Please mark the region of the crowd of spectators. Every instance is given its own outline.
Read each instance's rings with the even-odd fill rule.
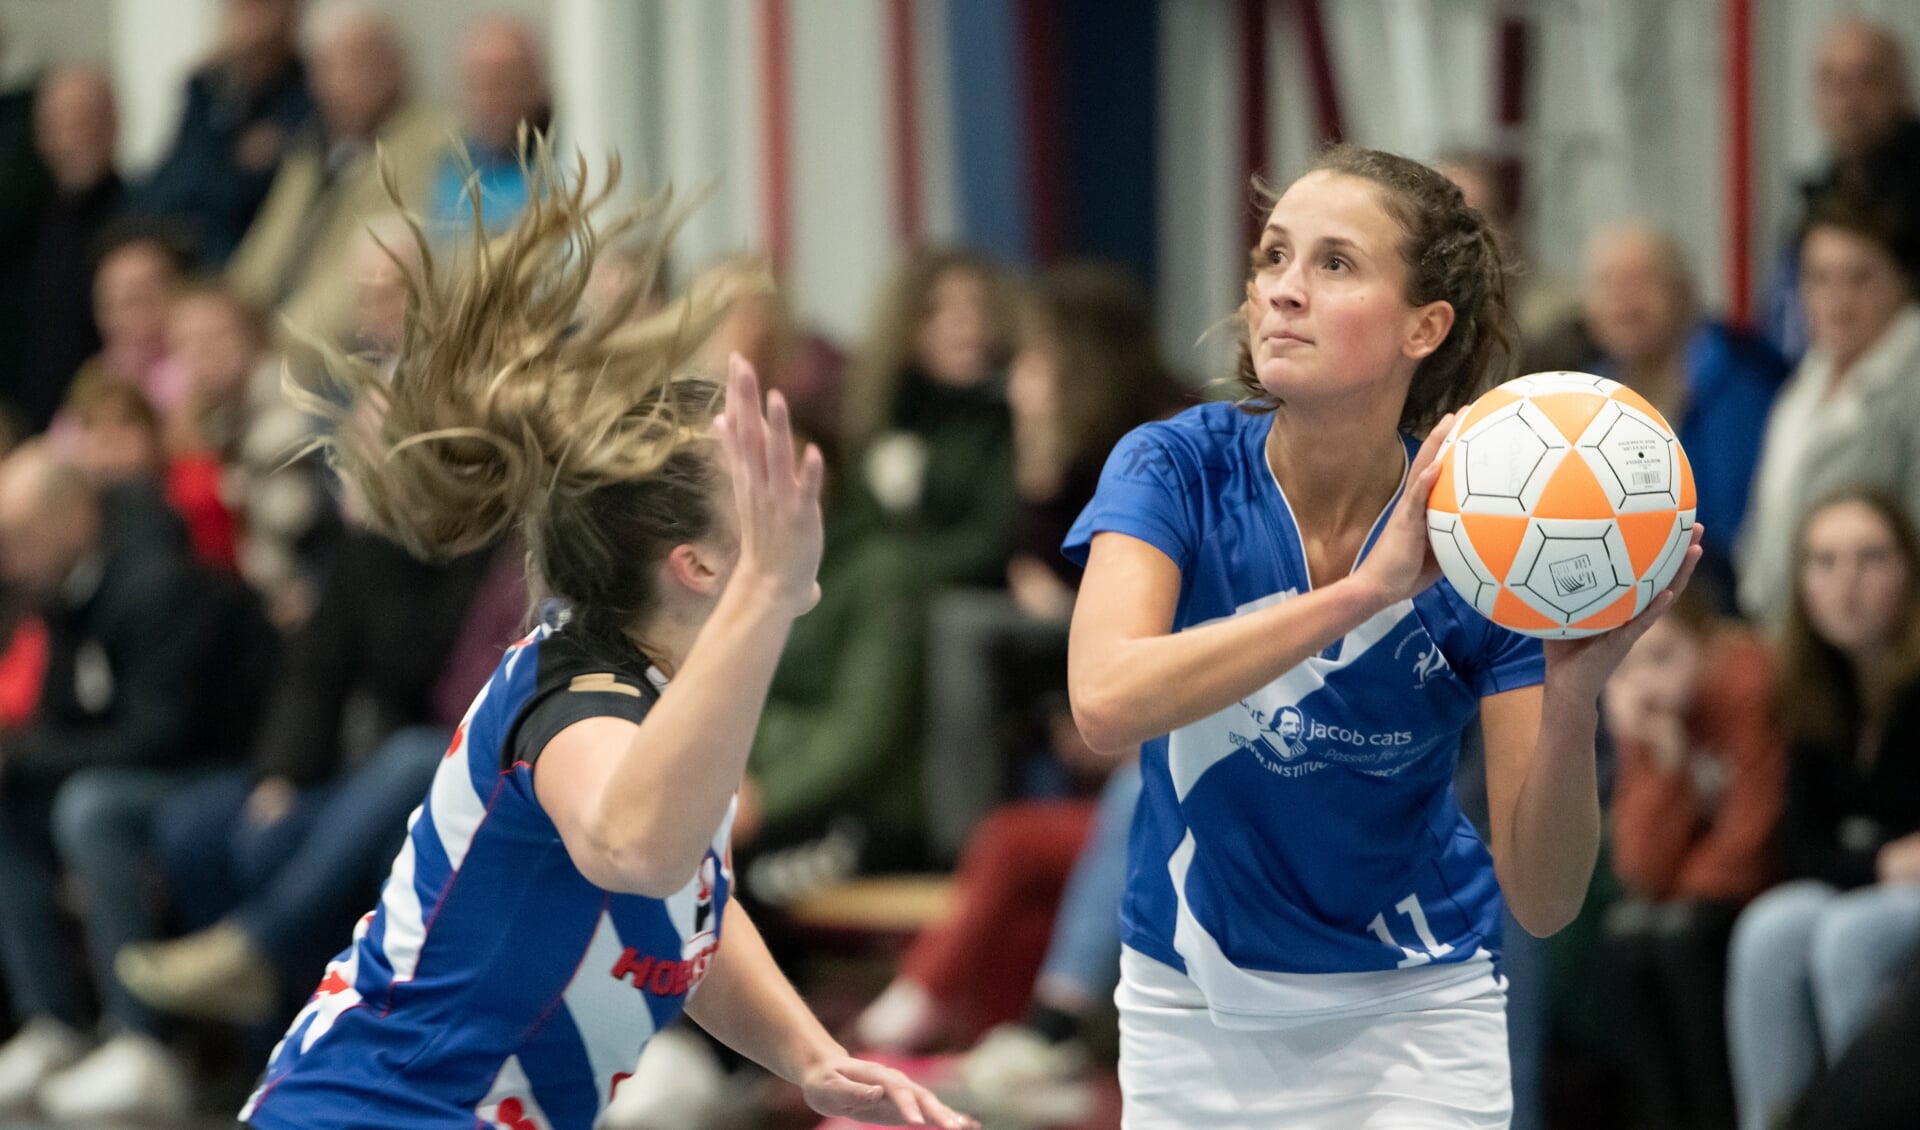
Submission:
[[[31,1105],[52,1121],[187,1117],[226,1064],[253,1071],[377,891],[467,703],[538,604],[515,541],[429,565],[374,535],[308,446],[316,424],[282,379],[313,380],[344,355],[378,366],[401,345],[412,262],[389,182],[452,262],[526,203],[523,147],[554,122],[541,41],[522,23],[486,16],[460,29],[456,107],[445,113],[414,90],[406,47],[377,8],[224,0],[218,48],[188,81],[177,137],[153,172],[124,180],[116,168],[115,86],[99,70],[53,65],[27,95],[0,97],[0,1022],[0,1115]],[[1707,309],[1680,241],[1640,221],[1594,234],[1578,280],[1523,273],[1515,290],[1529,368],[1583,368],[1633,385],[1675,423],[1696,472],[1709,559],[1697,589],[1635,647],[1603,699],[1607,849],[1582,923],[1545,945],[1508,925],[1517,1127],[1541,1127],[1582,1070],[1625,1081],[1621,1126],[1769,1128],[1920,1124],[1920,1090],[1899,1051],[1920,1038],[1920,748],[1920,548],[1920,128],[1901,44],[1878,25],[1851,19],[1828,29],[1816,61],[1816,112],[1830,150],[1781,244],[1764,327],[1740,328]],[[1119,948],[1116,918],[1138,771],[1088,751],[1065,704],[1065,643],[1078,577],[1057,547],[1124,432],[1216,393],[1161,362],[1144,282],[1107,263],[1069,260],[1028,277],[964,247],[909,253],[860,342],[836,344],[797,322],[780,292],[740,299],[724,312],[702,363],[746,355],[829,457],[821,605],[795,625],[756,739],[733,833],[738,885],[789,959],[808,956],[778,930],[781,912],[858,874],[951,871],[951,901],[844,1020],[850,1040],[901,1057],[958,1051],[948,1074],[966,1106],[1028,1123],[1073,1124],[1093,1116]],[[727,1108],[737,1064],[684,1027],[657,1037],[608,1117],[612,1127],[693,1126]],[[1457,152],[1441,164],[1505,234],[1519,210],[1490,155]],[[584,301],[654,309],[665,283],[611,246]],[[1478,764],[1467,750],[1460,795],[1471,812]],[[766,270],[737,256],[712,271]]]

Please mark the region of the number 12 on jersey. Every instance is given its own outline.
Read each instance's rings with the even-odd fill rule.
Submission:
[[[1400,944],[1391,932],[1383,913],[1375,915],[1368,928],[1383,944],[1401,950],[1405,956],[1396,966],[1402,969],[1421,965],[1452,952],[1453,948],[1450,944],[1439,941],[1434,935],[1417,895],[1411,894],[1395,905],[1394,909],[1411,921],[1413,930],[1424,949],[1418,950]]]

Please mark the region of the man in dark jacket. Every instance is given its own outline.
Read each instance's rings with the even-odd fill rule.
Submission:
[[[174,146],[132,201],[135,212],[178,219],[192,230],[198,259],[210,267],[218,267],[232,254],[266,197],[289,139],[311,116],[313,104],[294,38],[299,15],[299,0],[224,0],[221,44],[215,59],[189,79],[179,131]]]
[[[188,1109],[185,1073],[156,1036],[159,1018],[117,987],[110,962],[121,945],[156,933],[143,879],[150,863],[150,815],[164,797],[192,779],[211,751],[237,749],[235,733],[251,722],[258,695],[258,612],[193,564],[183,532],[157,495],[136,487],[100,494],[40,443],[30,443],[0,464],[0,577],[12,599],[38,609],[49,627],[48,663],[36,719],[0,745],[0,964],[22,1032],[0,1050],[0,1109],[34,1098],[55,1118],[105,1117],[133,1110],[165,1117]],[[70,871],[83,892],[86,938],[109,1038],[87,1054],[83,994],[63,941],[55,889],[61,872]],[[123,1101],[119,1111],[97,1106],[109,1095]]]

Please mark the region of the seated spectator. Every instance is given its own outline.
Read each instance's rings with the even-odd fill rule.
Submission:
[[[827,339],[796,324],[784,292],[776,289],[746,294],[730,304],[703,349],[704,364],[714,372],[723,372],[726,358],[735,351],[753,363],[766,388],[780,390],[787,399],[796,425],[834,459],[843,454],[843,383],[847,361],[845,355]],[[743,256],[721,261],[715,269],[769,272],[769,264],[757,256]]]
[[[1886,25],[1855,15],[1837,20],[1823,34],[1817,53],[1813,86],[1813,117],[1827,148],[1827,162],[1800,187],[1804,207],[1790,238],[1783,241],[1760,312],[1765,333],[1787,357],[1798,360],[1811,344],[1801,291],[1802,239],[1812,204],[1837,191],[1861,196],[1909,217],[1920,213],[1920,115],[1916,114],[1906,55],[1898,35]],[[1904,264],[1909,275],[1920,273],[1920,259]]]
[[[436,566],[416,561],[397,545],[357,528],[345,538],[314,614],[292,641],[253,745],[253,766],[214,774],[169,798],[155,815],[155,830],[177,921],[191,933],[179,940],[128,946],[117,961],[121,982],[140,999],[169,1013],[245,1023],[274,1019],[314,985],[340,934],[373,898],[462,716],[527,612],[519,549],[502,547]]]
[[[36,135],[39,153],[52,175],[55,193],[39,220],[27,258],[21,293],[26,320],[23,349],[5,397],[24,429],[37,433],[48,426],[78,368],[102,345],[91,302],[97,242],[122,204],[122,184],[115,170],[116,110],[113,89],[105,73],[85,67],[64,67],[52,71],[41,81],[36,109]]]
[[[141,214],[171,219],[186,226],[198,260],[216,268],[226,263],[265,201],[284,154],[312,114],[313,100],[294,40],[300,13],[300,0],[223,0],[219,42],[210,60],[188,78],[179,128],[171,148],[147,180],[132,193],[129,207]]]
[[[1011,327],[1005,283],[993,263],[968,251],[917,253],[883,288],[879,315],[848,376],[846,396],[849,477],[878,503],[877,527],[903,539],[910,564],[926,592],[951,584],[1002,585],[1012,538],[1016,500],[1013,482],[1011,420],[1006,402],[1004,364]]]
[[[1585,275],[1585,321],[1602,357],[1594,371],[1621,381],[1648,399],[1675,428],[1691,462],[1698,492],[1697,518],[1706,529],[1707,575],[1731,592],[1730,558],[1748,509],[1748,491],[1760,453],[1760,438],[1771,404],[1787,374],[1785,363],[1763,340],[1702,316],[1682,249],[1671,238],[1643,225],[1627,225],[1600,231],[1588,245]]]
[[[1908,218],[1852,196],[1824,198],[1811,214],[1802,247],[1802,285],[1811,333],[1811,348],[1769,416],[1747,526],[1739,549],[1740,607],[1750,617],[1777,630],[1791,602],[1794,538],[1809,501],[1851,483],[1888,489],[1910,507],[1920,503],[1920,306],[1915,303],[1914,278],[1901,264],[1909,261],[1914,229]]]
[[[1160,362],[1149,301],[1138,285],[1117,267],[1091,262],[1063,264],[1041,277],[1021,305],[1010,383],[1015,507],[1011,556],[1004,568],[1005,589],[954,589],[934,596],[930,625],[925,740],[931,796],[929,829],[938,855],[949,859],[990,807],[1017,793],[1006,732],[1023,728],[1031,746],[1047,746],[1048,713],[1065,710],[1062,701],[1042,710],[1043,696],[1064,697],[1066,626],[1080,572],[1058,549],[1093,492],[1106,457],[1126,431],[1176,407],[1180,388]]]
[[[238,457],[256,405],[278,403],[283,397],[278,366],[268,352],[268,329],[260,311],[219,286],[202,285],[184,290],[176,299],[168,321],[169,360],[179,387],[173,408],[163,421],[167,449],[176,465],[188,459],[204,466],[208,473],[217,475],[225,464]]]
[[[62,414],[71,428],[59,438],[73,464],[101,487],[138,483],[159,489],[184,525],[195,555],[208,564],[229,572],[234,571],[236,518],[221,495],[217,474],[209,476],[198,462],[169,458],[164,442],[161,421],[143,394],[135,387],[94,374],[75,383]]]
[[[355,281],[351,267],[358,235],[370,218],[393,211],[394,204],[382,182],[381,161],[386,161],[402,200],[424,200],[448,132],[443,118],[410,100],[406,57],[395,30],[376,10],[335,5],[314,12],[310,73],[318,117],[291,142],[272,188],[228,266],[226,279],[243,298],[277,313],[305,333],[327,342],[344,341],[353,327]]]
[[[1782,1124],[1785,1130],[1905,1130],[1920,1107],[1920,1074],[1912,1069],[1913,1048],[1920,1047],[1920,963],[1914,963],[1858,1036],[1806,1094],[1790,1120]]]
[[[1620,952],[1627,982],[1632,1037],[1627,1043],[1641,1127],[1732,1126],[1733,1114],[1724,1025],[1727,941],[1739,909],[1772,879],[1771,843],[1781,805],[1784,759],[1773,702],[1773,680],[1768,649],[1756,636],[1714,616],[1711,597],[1689,588],[1674,609],[1647,630],[1609,681],[1603,700],[1617,764],[1611,811],[1613,865],[1625,894],[1606,911],[1607,935]]]
[[[527,24],[495,15],[479,19],[466,30],[459,47],[459,96],[464,153],[449,151],[441,157],[434,174],[427,214],[434,236],[454,240],[470,237],[474,229],[472,192],[480,194],[483,227],[491,234],[509,225],[526,203],[528,190],[519,138],[521,129],[544,132],[550,127],[551,105],[541,42]]]
[[[162,413],[171,409],[180,394],[179,382],[167,370],[167,321],[189,265],[181,251],[164,236],[145,228],[125,227],[109,236],[109,245],[101,254],[92,285],[94,318],[102,337],[102,348],[72,376],[75,381],[95,375],[137,387]]]
[[[0,1050],[0,1110],[34,1100],[55,1120],[179,1116],[188,1111],[187,1074],[159,1038],[161,1019],[117,986],[111,960],[122,945],[154,936],[157,926],[145,889],[150,816],[165,798],[237,748],[240,729],[252,726],[259,675],[270,666],[270,635],[238,593],[197,571],[152,493],[133,485],[102,493],[39,444],[27,444],[0,465],[0,578],[48,620],[49,662],[36,719],[6,743],[0,789],[0,959],[20,1032]],[[83,989],[63,937],[56,883],[63,870],[72,872],[83,892],[86,954],[101,1001],[105,1040],[90,1052]]]
[[[1920,955],[1920,692],[1920,543],[1904,510],[1888,496],[1854,489],[1815,505],[1801,528],[1794,555],[1795,584],[1782,650],[1782,707],[1790,753],[1783,830],[1788,882],[1761,896],[1739,916],[1732,939],[1727,1011],[1732,1067],[1742,1128],[1771,1128],[1820,1071],[1843,1055],[1895,978]]]

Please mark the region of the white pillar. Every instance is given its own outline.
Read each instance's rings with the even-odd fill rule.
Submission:
[[[168,150],[177,131],[186,78],[209,54],[217,38],[218,0],[168,0],[163,4],[147,0],[113,0],[111,15],[112,66],[117,87],[119,111],[119,151],[123,171],[137,175],[151,168]]]
[[[619,153],[626,173],[622,193],[629,196],[648,190],[659,176],[651,144],[655,131],[648,128],[659,99],[649,96],[650,60],[646,33],[656,5],[635,0],[554,0],[550,44],[558,142],[569,152],[575,148],[584,153],[596,177],[604,170],[608,153]]]

